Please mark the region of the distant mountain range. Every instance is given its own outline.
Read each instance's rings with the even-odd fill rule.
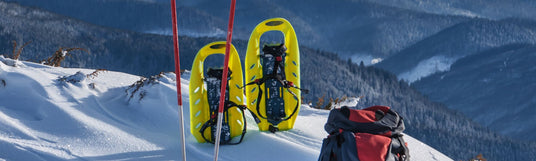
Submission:
[[[172,47],[167,44],[172,44],[172,37],[153,34],[146,34],[121,30],[93,25],[79,20],[33,8],[24,7],[11,3],[2,2],[0,6],[0,49],[0,54],[11,55],[13,48],[12,41],[16,41],[20,47],[25,42],[32,41],[24,49],[21,55],[21,59],[26,60],[41,61],[49,57],[57,50],[61,47],[77,47],[87,49],[89,53],[77,51],[72,53],[73,57],[68,57],[61,66],[70,67],[103,68],[105,69],[128,72],[133,74],[149,76],[162,71],[172,71],[173,67],[173,59],[169,57],[173,51]],[[207,42],[200,42],[191,37],[180,37],[181,61],[184,64],[190,64],[199,48],[203,46]],[[116,63],[118,61],[125,61],[130,62],[124,64]],[[205,40],[217,40],[208,38]]]
[[[530,135],[526,135],[536,131],[536,117],[533,116],[536,111],[536,97],[533,92],[536,91],[536,66],[533,64],[536,59],[536,45],[528,44],[512,44],[490,49],[470,56],[462,58],[454,63],[449,71],[437,73],[414,83],[414,86],[428,96],[432,100],[446,103],[452,108],[464,113],[478,122],[502,133],[523,140],[536,140],[536,136]]]
[[[455,25],[445,29],[414,44],[406,48],[394,55],[377,64],[376,66],[395,73],[401,78],[412,82],[436,72],[448,70],[451,64],[461,58],[496,47],[500,47],[504,45],[520,43],[536,44],[536,22],[532,21],[513,19],[507,19],[498,21],[483,19],[473,19]],[[436,66],[439,68],[435,71]]]
[[[443,103],[450,108],[463,112],[467,116],[484,125],[494,130],[517,139],[534,141],[536,138],[525,134],[536,132],[530,111],[536,106],[533,96],[534,80],[531,73],[535,72],[531,66],[523,63],[533,64],[536,58],[532,56],[536,51],[529,47],[536,44],[536,21],[519,19],[492,20],[475,18],[455,25],[422,40],[375,65],[379,67],[395,73],[401,78],[413,83],[411,84],[435,101]],[[506,63],[511,61],[508,67],[516,70],[510,72],[517,73],[521,72],[523,76],[511,77],[511,73],[496,73],[497,68],[502,62]],[[508,58],[510,53],[515,53],[515,57]],[[488,80],[489,76],[494,78]]]
[[[367,66],[372,58],[386,58],[415,43],[446,28],[469,19],[469,17],[433,14],[383,5],[373,2],[344,0],[324,1],[320,0],[302,1],[270,0],[249,0],[247,1],[238,1],[235,19],[234,37],[240,39],[248,39],[250,33],[257,23],[265,19],[275,17],[284,17],[292,23],[296,30],[300,43],[322,50],[332,51],[340,54],[345,58],[355,58],[354,62],[365,61]],[[133,31],[151,33],[170,34],[171,26],[169,22],[170,16],[169,1],[96,0],[72,0],[68,1],[58,0],[7,0],[15,1],[24,5],[37,7],[95,24]],[[199,36],[224,37],[229,6],[228,1],[189,0],[187,1],[178,1],[179,28],[180,34],[199,37]],[[266,41],[279,41],[281,40],[266,39]]]
[[[154,1],[138,0],[71,0],[67,1],[61,0],[42,0],[38,1],[30,0],[4,0],[8,2],[16,2],[24,5],[37,7],[77,19],[103,26],[133,31],[155,33],[167,33],[171,34],[171,25],[170,20],[171,12],[169,4],[154,3]],[[178,23],[181,29],[181,34],[185,34],[201,36],[223,36],[226,26],[224,21],[197,9],[189,7],[178,6],[177,12],[180,17]],[[196,26],[189,26],[185,24],[196,24]]]
[[[536,2],[529,0],[511,0],[507,1],[501,0],[473,0],[469,1],[463,0],[391,0],[366,0],[368,1],[380,4],[396,7],[425,12],[430,13],[450,15],[461,15],[471,17],[478,17],[492,19],[496,20],[513,17],[529,19],[535,19],[534,15],[536,14]],[[355,1],[362,1],[360,0],[352,0]]]

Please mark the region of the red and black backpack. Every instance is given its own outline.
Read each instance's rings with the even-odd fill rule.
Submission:
[[[405,141],[403,140],[402,135],[404,128],[403,118],[397,113],[386,106],[373,106],[360,110],[350,109],[346,106],[339,109],[335,109],[330,112],[327,123],[325,125],[325,129],[330,135],[323,140],[322,148],[319,157],[319,161],[409,161],[409,152]]]

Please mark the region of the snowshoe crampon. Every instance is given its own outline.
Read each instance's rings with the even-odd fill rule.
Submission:
[[[246,89],[247,104],[248,108],[253,114],[260,130],[273,132],[281,130],[288,130],[293,128],[300,106],[301,90],[297,87],[300,87],[300,64],[298,43],[294,29],[288,21],[282,18],[273,18],[264,21],[257,25],[253,31],[249,40],[246,57],[245,69]],[[284,36],[284,44],[260,45],[260,39],[262,35],[269,31],[281,31]]]
[[[216,126],[220,94],[221,82],[223,69],[214,69],[210,68],[207,73],[204,73],[204,62],[207,57],[213,54],[221,54],[225,53],[225,41],[210,43],[199,50],[193,63],[189,86],[190,106],[190,126],[191,132],[199,143],[208,142],[214,143],[216,130]],[[241,88],[243,85],[243,79],[241,63],[235,47],[231,45],[229,61],[229,76],[227,82],[228,83],[225,96],[224,114],[220,144],[236,144],[241,142],[245,134],[246,128],[244,111],[245,109],[245,101],[243,91]],[[242,135],[239,142],[231,143],[231,138]]]

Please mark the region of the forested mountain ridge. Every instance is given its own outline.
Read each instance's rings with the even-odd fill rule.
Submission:
[[[536,123],[534,115],[536,105],[534,95],[528,94],[536,90],[535,77],[536,69],[533,64],[536,59],[536,46],[531,44],[511,44],[491,49],[463,58],[453,64],[450,70],[432,75],[414,83],[413,86],[429,96],[430,99],[435,101],[444,102],[453,108],[462,112],[476,121],[495,130],[499,131],[503,134],[524,140],[536,140],[534,136],[526,134],[533,132]]]

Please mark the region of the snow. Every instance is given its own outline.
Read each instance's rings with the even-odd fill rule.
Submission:
[[[128,90],[129,86],[140,80],[139,76],[110,71],[97,71],[97,74],[89,75],[97,70],[53,67],[22,61],[16,66],[4,64],[13,60],[0,57],[0,79],[6,82],[6,86],[0,85],[0,156],[0,160],[177,160],[181,159],[178,131],[179,124],[175,84],[175,75],[171,73],[164,73],[155,78],[152,83],[145,83],[137,90]],[[221,146],[219,160],[225,161],[246,160],[317,160],[322,141],[327,135],[323,128],[327,118],[329,111],[314,109],[302,104],[294,129],[273,134],[268,132],[260,132],[248,112],[247,119],[247,133],[242,143],[234,146]],[[181,83],[184,111],[187,158],[192,161],[212,160],[213,156],[213,144],[198,143],[190,133],[189,120],[188,79],[181,79]],[[443,161],[451,159],[423,143],[406,134],[405,138],[409,145],[412,160],[423,161],[438,160]],[[142,96],[129,100],[129,95],[137,95],[142,92],[146,93]]]
[[[331,108],[331,109],[340,108],[345,106],[350,107],[356,107],[356,106],[359,102],[362,97],[349,97],[345,99],[337,103],[337,102],[332,105]]]
[[[439,72],[447,71],[450,70],[450,66],[458,59],[454,58],[451,58],[440,55],[438,55],[422,61],[415,67],[409,71],[399,74],[398,77],[400,79],[405,80],[410,83],[414,82],[432,74]]]
[[[358,65],[361,61],[367,66],[376,64],[381,62],[382,60],[383,62],[383,58],[374,58],[372,55],[368,54],[352,54],[352,55],[348,57],[353,61],[351,62],[358,63]]]
[[[381,58],[376,58],[371,60],[371,65],[373,65],[381,62],[382,61],[384,60]]]

